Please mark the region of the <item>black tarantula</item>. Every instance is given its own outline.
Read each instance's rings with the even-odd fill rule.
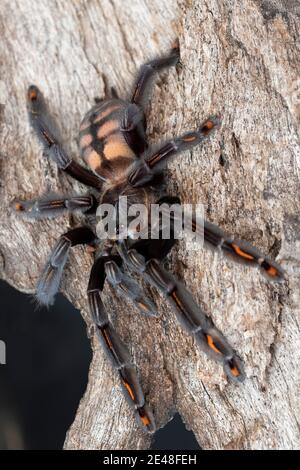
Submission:
[[[119,195],[128,196],[129,203],[138,201],[149,207],[154,202],[170,204],[180,203],[179,199],[162,193],[163,170],[170,157],[199,144],[221,125],[219,118],[211,116],[196,130],[170,140],[154,150],[148,147],[146,135],[146,121],[143,109],[148,90],[153,78],[158,72],[179,62],[179,48],[176,43],[168,56],[156,59],[143,65],[140,69],[130,101],[120,100],[113,89],[111,97],[97,102],[86,115],[81,123],[79,137],[82,155],[92,172],[71,159],[63,149],[59,141],[58,132],[39,89],[35,86],[30,86],[27,95],[27,104],[30,121],[47,154],[61,169],[80,182],[93,188],[93,194],[64,197],[50,196],[31,201],[15,201],[14,206],[15,210],[36,219],[58,215],[65,211],[81,211],[87,214],[95,214],[97,207],[103,203],[118,204]],[[87,293],[91,315],[100,341],[118,372],[125,395],[135,411],[138,423],[147,431],[154,432],[156,428],[154,417],[149,406],[146,402],[137,371],[127,348],[116,332],[104,308],[101,298],[105,280],[129,298],[144,313],[155,316],[155,307],[136,282],[130,276],[130,271],[141,275],[164,294],[174,309],[178,319],[189,334],[193,335],[198,345],[214,359],[222,363],[227,377],[234,381],[242,381],[244,377],[243,362],[220,331],[215,327],[211,317],[196,304],[191,295],[179,281],[163,267],[161,263],[174,245],[175,239],[172,232],[169,239],[144,239],[124,236],[112,238],[100,244],[98,239],[98,252],[90,274]],[[39,278],[36,295],[39,302],[47,305],[52,303],[58,290],[62,273],[71,247],[76,245],[97,243],[97,237],[89,225],[72,229],[60,236],[51,253]],[[204,221],[203,225],[204,241],[228,255],[249,265],[257,266],[269,279],[280,280],[284,278],[284,272],[280,267],[249,244],[230,236],[211,223]],[[192,228],[197,230],[196,219],[192,216]],[[117,227],[118,235],[122,232],[121,227]]]

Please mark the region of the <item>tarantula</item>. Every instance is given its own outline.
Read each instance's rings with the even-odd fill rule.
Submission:
[[[153,60],[141,66],[130,101],[120,100],[113,89],[111,97],[99,100],[85,116],[80,126],[79,141],[83,159],[92,171],[87,169],[70,158],[60,144],[57,129],[48,111],[44,98],[36,86],[30,86],[27,93],[27,105],[30,121],[49,158],[55,162],[59,168],[80,182],[93,188],[93,194],[61,197],[52,195],[36,200],[14,202],[15,210],[36,219],[58,215],[65,211],[80,211],[86,214],[94,214],[100,204],[107,203],[117,205],[119,196],[126,195],[130,204],[137,201],[149,206],[154,202],[170,204],[180,203],[178,198],[162,194],[163,170],[170,157],[199,144],[220,126],[220,118],[212,116],[202,123],[198,129],[166,142],[156,149],[148,148],[144,107],[149,87],[156,73],[179,63],[179,45],[175,44],[168,56]],[[122,228],[117,225],[118,236],[98,244],[98,252],[90,274],[87,293],[90,311],[99,339],[119,374],[123,390],[134,411],[140,425],[149,432],[154,432],[156,428],[154,417],[150,407],[146,402],[137,371],[127,348],[116,332],[104,308],[101,298],[105,280],[130,299],[144,314],[155,315],[155,307],[129,273],[138,273],[163,293],[174,309],[178,319],[200,347],[214,359],[222,363],[228,378],[234,381],[242,381],[244,377],[243,362],[219,330],[215,327],[211,317],[198,306],[184,286],[170,273],[161,264],[176,241],[172,233],[168,239],[140,239],[122,234]],[[58,290],[63,270],[71,247],[80,244],[92,245],[98,237],[88,225],[72,229],[60,236],[52,250],[38,281],[36,295],[39,302],[48,305],[52,303]],[[284,278],[284,273],[280,266],[263,255],[249,244],[226,234],[218,227],[204,220],[204,241],[238,261],[258,267],[269,279],[280,280]],[[197,230],[196,219],[192,218],[192,228]]]

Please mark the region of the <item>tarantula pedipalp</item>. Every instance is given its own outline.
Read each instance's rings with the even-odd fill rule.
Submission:
[[[64,211],[80,211],[93,215],[99,205],[105,203],[117,205],[120,195],[127,195],[130,203],[138,201],[148,206],[153,202],[172,204],[180,200],[162,193],[162,182],[163,170],[170,157],[199,144],[220,126],[220,119],[212,115],[196,130],[170,140],[156,150],[147,147],[146,122],[143,106],[151,80],[156,73],[165,68],[176,65],[179,60],[179,49],[176,45],[167,57],[156,59],[142,66],[139,72],[131,100],[123,101],[114,95],[99,102],[88,112],[81,123],[79,138],[82,155],[92,172],[71,159],[63,149],[58,139],[58,133],[39,88],[30,85],[27,95],[27,104],[30,121],[48,156],[64,171],[82,183],[94,188],[93,194],[65,197],[51,196],[31,201],[15,201],[14,206],[17,212],[36,219],[58,215]],[[127,348],[116,332],[104,308],[101,297],[105,280],[133,302],[144,313],[155,316],[155,306],[145,295],[140,287],[130,276],[130,272],[138,273],[163,293],[174,308],[178,319],[200,347],[214,359],[222,363],[228,378],[234,381],[244,380],[243,363],[224,336],[214,325],[213,321],[196,303],[181,282],[163,268],[161,262],[167,255],[176,241],[173,232],[168,239],[136,239],[125,236],[114,237],[101,245],[90,274],[87,294],[91,313],[99,338],[113,365],[118,371],[125,394],[143,428],[152,433],[156,428],[153,413],[146,402],[136,367],[133,363]],[[58,290],[62,273],[71,247],[77,244],[93,244],[97,238],[91,226],[72,228],[60,237],[52,250],[39,279],[36,295],[40,303],[51,304]],[[284,272],[280,267],[246,242],[231,237],[216,226],[204,221],[204,241],[238,261],[258,267],[271,281],[284,279]],[[192,218],[192,229],[197,230],[196,220]],[[118,236],[123,231],[118,227]]]

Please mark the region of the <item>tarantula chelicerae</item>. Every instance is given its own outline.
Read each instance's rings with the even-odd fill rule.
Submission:
[[[131,101],[122,101],[112,89],[112,96],[96,103],[81,122],[79,137],[82,155],[92,172],[71,159],[63,149],[58,139],[58,132],[48,112],[43,96],[36,86],[30,86],[27,95],[27,103],[30,121],[48,156],[64,171],[80,182],[93,188],[93,194],[64,197],[51,196],[32,201],[16,201],[14,206],[17,211],[34,218],[52,217],[64,211],[80,211],[90,214],[95,213],[99,204],[106,203],[117,205],[120,194],[127,196],[129,201],[139,202],[149,206],[153,202],[172,204],[180,200],[162,193],[157,200],[157,194],[162,191],[163,170],[170,157],[184,150],[190,149],[208,137],[221,124],[217,117],[209,117],[198,129],[166,142],[155,151],[148,147],[146,135],[146,121],[143,108],[148,89],[154,75],[164,68],[176,65],[179,61],[179,47],[175,45],[168,56],[151,61],[140,68]],[[214,325],[212,320],[195,302],[187,290],[174,276],[164,269],[161,263],[174,245],[175,239],[171,232],[169,239],[145,239],[130,237],[124,232],[124,236],[114,237],[98,245],[99,252],[91,270],[87,293],[90,310],[99,338],[113,365],[119,372],[122,386],[129,402],[133,406],[138,422],[149,432],[155,431],[155,422],[150,407],[146,404],[136,368],[125,345],[116,332],[104,308],[101,298],[105,279],[120,292],[129,297],[142,312],[151,315],[155,315],[155,307],[135,281],[124,271],[138,273],[160,290],[175,309],[176,315],[189,334],[193,335],[198,345],[223,365],[228,378],[237,381],[243,380],[244,374],[242,361],[223,335]],[[98,240],[93,230],[87,226],[72,229],[60,236],[51,253],[38,282],[36,296],[41,304],[51,304],[58,290],[63,269],[71,247],[80,244],[92,244]],[[229,236],[216,226],[204,221],[204,241],[228,255],[247,264],[259,267],[268,278],[278,281],[284,277],[282,269],[249,244]],[[121,226],[117,226],[118,235],[122,234]],[[192,228],[196,227],[196,221],[193,217]]]

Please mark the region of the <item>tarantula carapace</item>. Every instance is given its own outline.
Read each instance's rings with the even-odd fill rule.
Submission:
[[[129,102],[119,99],[113,89],[111,97],[98,101],[86,115],[81,123],[79,138],[83,157],[92,172],[71,159],[63,149],[59,141],[58,132],[40,91],[36,86],[30,86],[27,95],[27,104],[30,121],[47,154],[61,169],[80,182],[93,188],[92,193],[82,196],[51,196],[31,201],[14,201],[15,210],[33,218],[53,217],[64,211],[80,211],[90,214],[95,213],[98,206],[104,202],[118,205],[118,197],[122,195],[149,206],[153,202],[172,204],[180,200],[162,193],[163,170],[170,157],[199,144],[220,126],[220,119],[212,115],[194,131],[172,139],[154,150],[148,147],[146,135],[146,121],[143,109],[149,86],[155,74],[165,68],[176,65],[179,61],[179,46],[175,45],[168,56],[151,61],[140,68],[132,96]],[[155,316],[155,305],[146,296],[135,280],[130,276],[130,272],[138,273],[162,292],[173,307],[180,322],[195,339],[197,344],[214,359],[221,362],[229,379],[240,381],[244,379],[243,362],[220,331],[215,327],[211,317],[198,306],[184,286],[162,266],[162,262],[175,243],[175,237],[171,234],[168,239],[144,239],[124,236],[115,237],[98,244],[97,253],[90,275],[87,293],[91,315],[101,343],[118,372],[126,397],[134,409],[138,422],[145,429],[152,433],[156,428],[153,414],[145,399],[136,368],[125,345],[114,328],[104,308],[101,297],[105,280],[133,302],[144,313]],[[71,247],[78,244],[91,244],[99,242],[94,231],[95,227],[83,226],[72,229],[60,236],[51,253],[39,278],[36,293],[38,301],[43,304],[51,304],[58,290],[62,273]],[[204,241],[235,259],[260,268],[269,279],[280,280],[284,277],[284,272],[277,264],[261,254],[258,250],[247,243],[230,236],[211,223],[204,221]],[[197,229],[196,219],[192,219],[192,228]],[[122,231],[117,227],[119,236]]]

